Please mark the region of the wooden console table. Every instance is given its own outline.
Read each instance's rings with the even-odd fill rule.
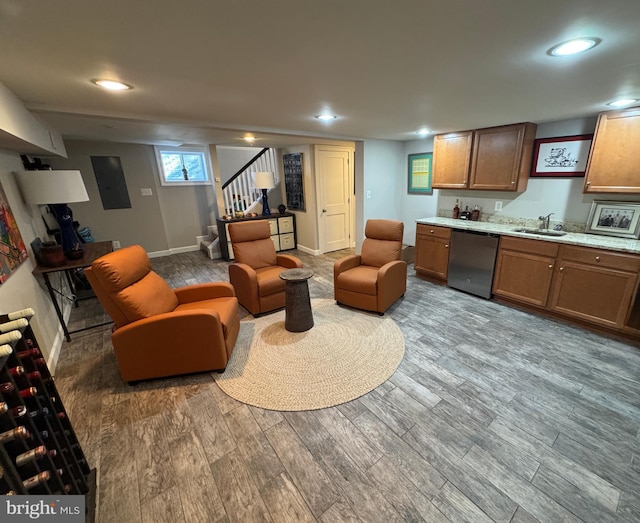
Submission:
[[[84,248],[84,255],[81,259],[75,260],[66,260],[63,265],[55,267],[49,267],[38,264],[31,273],[35,276],[42,275],[67,341],[71,341],[70,334],[109,324],[112,322],[107,322],[78,329],[73,331],[69,331],[64,319],[62,312],[55,296],[56,290],[52,287],[49,275],[55,273],[64,272],[72,296],[71,298],[75,305],[78,306],[78,299],[75,293],[75,289],[71,277],[71,272],[76,269],[80,269],[90,267],[93,262],[100,257],[112,251],[113,247],[111,241],[102,241],[82,244]]]

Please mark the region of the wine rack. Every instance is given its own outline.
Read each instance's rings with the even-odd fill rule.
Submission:
[[[54,378],[50,373],[30,324],[33,309],[27,309],[0,316],[0,495],[28,495],[32,494],[51,495],[85,495],[85,505],[88,511],[92,509],[95,502],[95,471],[90,468],[56,387]]]

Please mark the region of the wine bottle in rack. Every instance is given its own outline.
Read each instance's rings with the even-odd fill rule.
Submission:
[[[0,333],[5,333],[9,332],[13,330],[24,330],[29,326],[29,322],[24,318],[20,318],[15,320],[2,323],[0,323]]]
[[[0,315],[0,322],[4,323],[7,321],[11,321],[23,318],[29,321],[33,317],[35,313],[34,309],[30,308],[26,308],[24,309]]]
[[[13,329],[8,332],[4,332],[0,334],[0,345],[11,344],[15,343],[21,339],[22,335],[20,331]]]

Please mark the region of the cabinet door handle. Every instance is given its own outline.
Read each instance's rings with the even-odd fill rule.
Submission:
[[[592,182],[587,182],[586,185],[590,185],[591,183]]]
[[[430,233],[434,233],[434,230],[430,230]]]
[[[559,271],[563,271],[564,269],[564,267],[560,267]]]
[[[552,269],[550,268],[553,268],[553,266],[554,265],[550,264],[549,263],[548,268]]]
[[[600,257],[598,256],[596,256],[595,259],[598,263],[600,261]]]
[[[515,181],[511,181],[511,184],[515,184]]]
[[[449,244],[445,244],[445,248],[448,248],[449,246]]]

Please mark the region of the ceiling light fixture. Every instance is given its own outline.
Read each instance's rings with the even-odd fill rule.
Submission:
[[[601,39],[593,37],[586,37],[584,38],[579,38],[566,41],[556,45],[549,49],[546,53],[552,56],[566,56],[581,53],[593,48],[601,42]]]
[[[96,85],[106,89],[115,91],[130,90],[134,88],[132,86],[118,81],[103,79],[95,79],[91,81]]]
[[[431,132],[429,129],[425,128],[421,128],[414,133],[418,135],[419,136],[424,137],[431,133]]]
[[[607,103],[608,106],[617,107],[624,107],[630,105],[631,105],[640,101],[639,99],[618,99]]]
[[[253,143],[255,141],[255,137],[251,135],[245,135],[243,139],[248,142],[251,143]]]
[[[338,118],[336,117],[338,116],[331,114],[325,113],[314,116],[316,119],[324,121],[330,121]]]

